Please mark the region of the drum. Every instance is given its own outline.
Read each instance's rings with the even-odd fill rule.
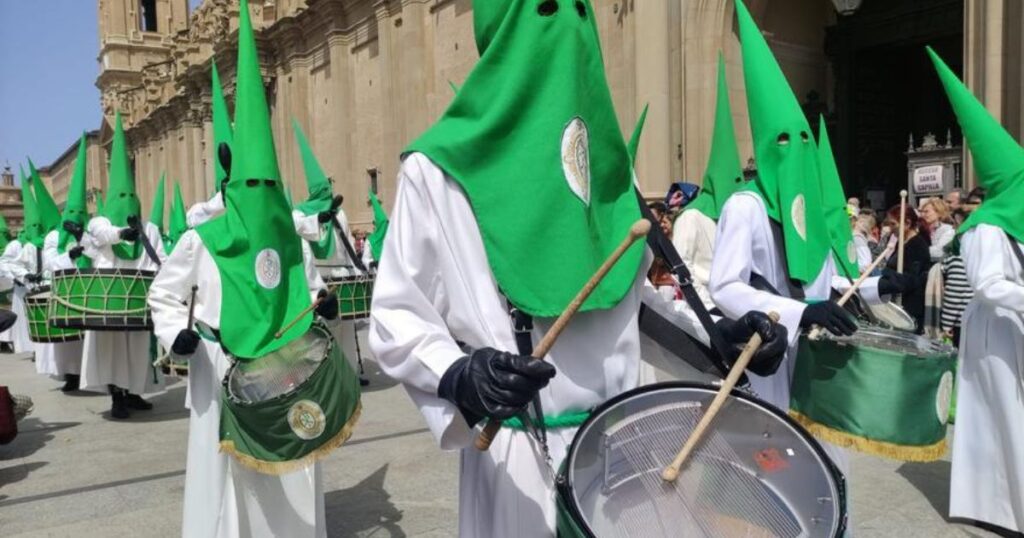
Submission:
[[[53,295],[49,308],[49,317],[54,327],[102,331],[148,331],[153,327],[147,302],[148,291],[156,273],[152,271],[114,268],[102,269],[92,268],[88,269],[68,269],[55,271],[52,276]]]
[[[245,466],[258,472],[275,475],[288,473],[313,463],[344,443],[350,436],[361,410],[359,380],[328,330],[322,323],[316,322],[306,334],[273,353],[253,361],[237,361],[230,368],[223,382],[220,439],[221,450],[231,455]]]
[[[660,472],[672,461],[718,391],[713,385],[673,382],[642,387],[616,397],[597,408],[578,431],[557,478],[558,528],[560,537],[609,537],[613,536],[674,537],[839,537],[846,526],[845,480],[816,441],[784,412],[739,391],[734,391],[674,483],[663,482]]]
[[[817,342],[801,337],[791,388],[791,415],[820,439],[873,455],[906,461],[936,461],[946,453],[946,431],[955,372],[956,348],[909,333],[874,327],[863,327],[851,337],[840,338],[827,335]]]
[[[328,284],[329,288],[334,289],[338,298],[339,308],[339,319],[346,320],[364,319],[369,317],[375,279],[375,274],[371,274],[345,277],[331,280]]]
[[[899,305],[892,302],[885,302],[878,304],[866,304],[867,308],[877,321],[884,327],[900,331],[913,332],[916,330],[916,320],[911,316]]]
[[[63,329],[52,326],[48,321],[48,308],[51,298],[50,287],[46,286],[38,289],[25,297],[25,308],[30,340],[36,343],[60,343],[78,341],[82,339],[82,331],[75,329]]]

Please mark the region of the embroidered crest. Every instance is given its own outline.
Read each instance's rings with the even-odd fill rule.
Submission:
[[[804,196],[801,194],[794,198],[791,208],[791,220],[800,238],[806,241],[805,201]]]
[[[570,188],[587,206],[590,202],[589,137],[586,125],[581,118],[575,117],[569,123],[564,130],[561,143],[561,151],[563,172]]]
[[[942,424],[948,423],[952,397],[953,383],[953,373],[947,371],[942,375],[937,392],[936,401],[936,409],[937,417]]]
[[[295,435],[304,440],[312,440],[322,435],[325,430],[326,424],[326,418],[322,409],[318,404],[310,400],[301,400],[292,405],[288,414],[288,422],[290,427]]]
[[[257,255],[255,263],[255,273],[257,281],[261,286],[267,289],[274,289],[279,285],[281,277],[281,265],[278,253],[272,249],[268,248],[263,250]]]

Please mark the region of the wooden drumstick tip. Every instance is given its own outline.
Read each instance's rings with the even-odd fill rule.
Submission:
[[[663,481],[671,483],[676,481],[680,473],[680,469],[673,466],[670,466],[665,468],[662,472],[661,477]]]
[[[906,198],[908,195],[909,194],[907,190],[906,191],[905,189],[900,191],[900,197],[902,198]]]
[[[633,224],[630,229],[630,236],[635,239],[645,236],[650,232],[651,228],[651,222],[646,219],[640,219]]]

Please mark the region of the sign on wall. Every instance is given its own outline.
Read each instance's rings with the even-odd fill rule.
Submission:
[[[917,194],[929,194],[940,193],[944,191],[943,174],[943,167],[940,165],[932,165],[928,166],[922,166],[915,169],[913,177],[913,191]]]

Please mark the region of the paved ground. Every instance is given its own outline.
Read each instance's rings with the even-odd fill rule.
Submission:
[[[187,430],[187,413],[183,408],[184,382],[171,383],[166,393],[152,398],[157,408],[127,422],[108,421],[109,397],[82,393],[69,397],[57,391],[58,383],[35,374],[32,363],[23,356],[0,355],[0,383],[34,398],[34,413],[20,425],[21,433],[12,444],[0,447],[0,537],[170,537],[179,535]],[[352,440],[325,462],[326,500],[331,537],[454,536],[456,527],[456,454],[440,452],[402,389],[377,373],[364,397],[364,413]],[[856,537],[991,537],[996,535],[946,522],[950,463],[904,464],[855,455],[853,459],[852,498]]]

